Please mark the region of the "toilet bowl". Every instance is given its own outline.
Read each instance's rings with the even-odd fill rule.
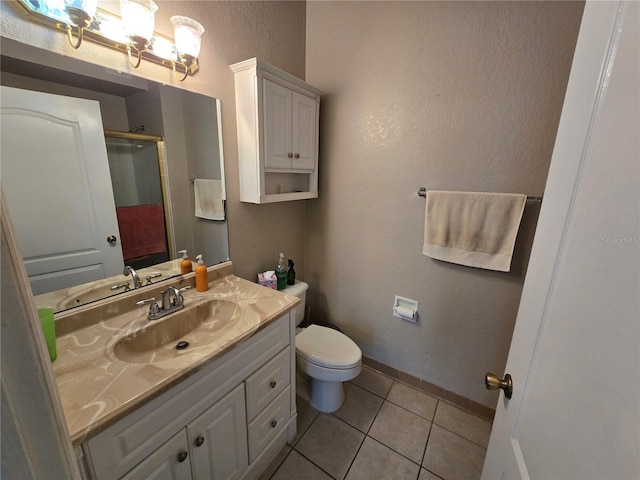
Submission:
[[[299,370],[303,372],[311,378],[311,405],[321,412],[330,413],[336,411],[342,406],[345,397],[343,383],[356,377],[361,372],[361,350],[352,340],[342,333],[333,329],[313,324],[304,329],[295,329],[300,330],[295,339],[297,366]],[[282,292],[300,298],[301,302],[296,309],[296,326],[301,323],[304,315],[304,305],[308,286],[305,282],[296,281],[295,285],[288,287]]]

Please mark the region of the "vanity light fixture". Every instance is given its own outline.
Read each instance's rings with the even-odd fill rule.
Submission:
[[[190,69],[195,66],[197,69],[197,58],[199,54],[201,43],[201,37],[204,32],[204,27],[196,21],[187,17],[181,16],[172,16],[170,20],[174,27],[174,33],[176,52],[180,62],[173,63],[173,68],[174,76],[182,82],[188,75]],[[184,69],[184,76],[178,78],[176,70],[176,64],[180,64]]]
[[[75,49],[79,48],[83,39],[85,30],[92,22],[97,10],[97,0],[65,0],[64,3],[65,4],[64,9],[68,16],[70,21],[66,26],[67,34],[70,45]],[[78,33],[77,40],[74,42],[72,27],[76,26]]]
[[[132,67],[137,68],[143,59],[171,68],[175,78],[182,81],[189,75],[195,74],[199,68],[197,58],[200,50],[201,38],[204,28],[199,22],[185,17],[177,16],[172,18],[176,40],[154,33],[154,20],[158,5],[152,0],[120,0],[121,17],[97,7],[99,0],[12,0],[12,4],[29,19],[66,32],[71,46],[76,49],[86,40],[109,47],[127,54]],[[77,40],[74,40],[74,33],[77,28]]]
[[[142,52],[147,50],[151,40],[153,38],[155,13],[158,9],[157,4],[152,0],[120,0],[120,8],[124,30],[129,40],[127,47],[127,52],[130,64],[135,68],[139,67],[141,60]],[[136,60],[133,61],[132,50],[136,50]]]

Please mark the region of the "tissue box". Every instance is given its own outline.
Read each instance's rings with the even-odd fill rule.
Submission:
[[[268,288],[277,289],[277,279],[275,273],[274,275],[273,273],[271,277],[265,277],[263,273],[259,273],[258,276],[258,283],[261,285],[268,287]]]

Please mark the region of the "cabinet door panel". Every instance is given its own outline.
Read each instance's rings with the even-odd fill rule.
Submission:
[[[318,133],[316,122],[317,118],[317,102],[313,99],[294,92],[293,95],[293,151],[294,155],[293,164],[293,169],[299,169],[314,170],[316,162],[316,144]]]
[[[265,169],[273,168],[290,169],[292,164],[292,91],[287,88],[264,79],[264,90],[263,94],[264,108],[264,123]]]
[[[193,477],[197,480],[224,480],[240,478],[248,466],[248,461],[244,385],[241,384],[190,424],[187,428],[187,432],[190,449],[192,453],[191,460],[193,468]]]
[[[191,470],[190,463],[186,457],[181,461],[178,460],[187,452],[187,439],[185,430],[183,429],[122,478],[122,480],[186,480],[191,478]]]

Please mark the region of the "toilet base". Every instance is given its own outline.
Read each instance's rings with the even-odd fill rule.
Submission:
[[[331,413],[336,411],[341,407],[344,402],[345,396],[344,391],[343,382],[329,381],[325,381],[312,378],[311,387],[311,404],[315,409],[325,413]]]

